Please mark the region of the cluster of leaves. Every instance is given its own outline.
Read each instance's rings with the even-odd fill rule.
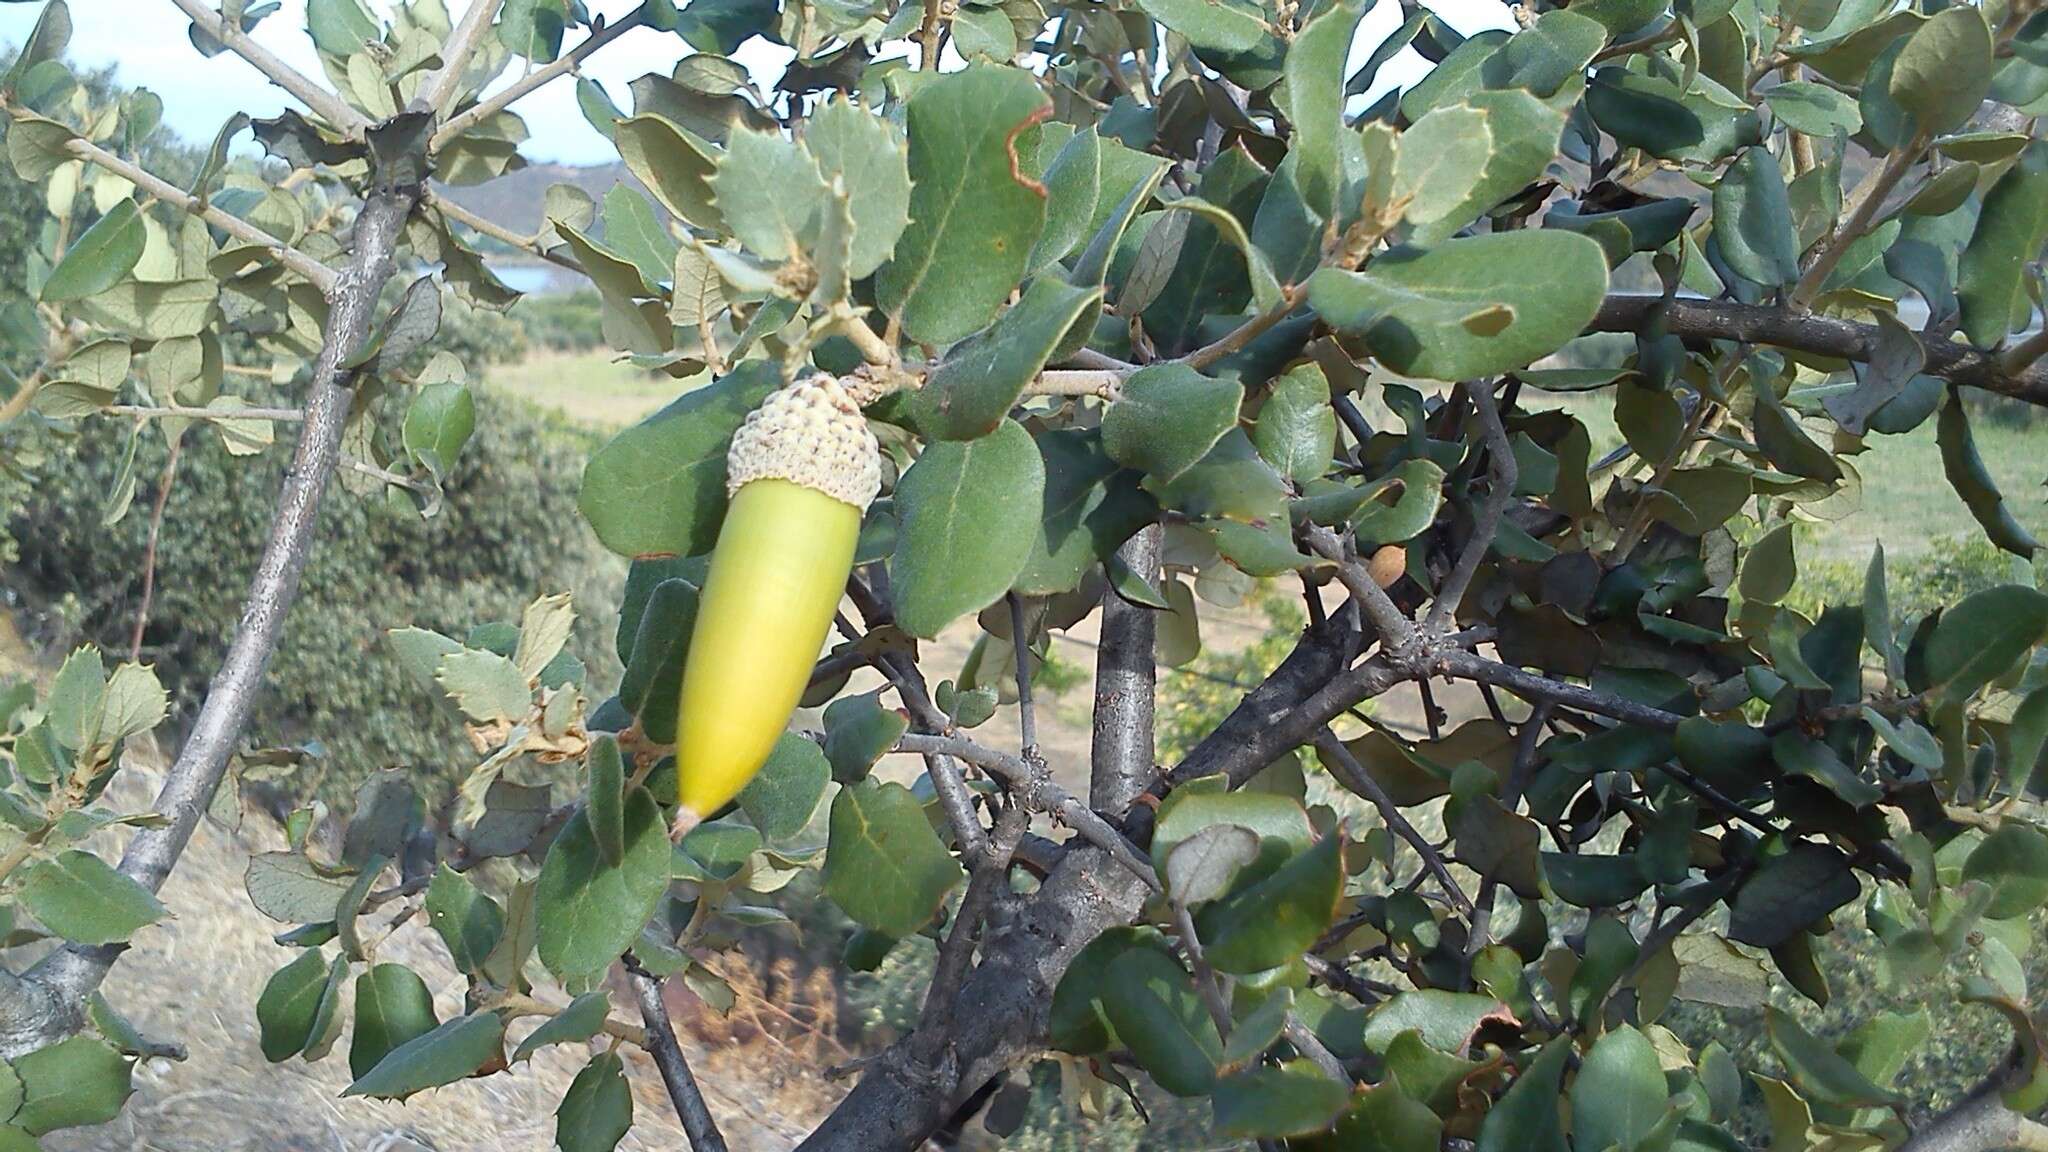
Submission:
[[[0,921],[10,946],[49,941],[94,945],[122,944],[167,913],[149,889],[110,865],[87,843],[100,831],[114,826],[155,827],[162,819],[149,812],[125,813],[106,801],[106,788],[120,768],[126,743],[155,729],[165,716],[167,696],[149,667],[124,663],[109,673],[99,650],[87,646],[70,654],[40,697],[30,680],[0,685]],[[164,1054],[97,995],[88,1009],[89,1031],[0,1065],[0,1147],[32,1148],[43,1133],[113,1120],[129,1095],[133,1066],[139,1058]]]
[[[1895,621],[1881,552],[1849,600],[1797,611],[1795,522],[1856,481],[1850,457],[1934,418],[1948,477],[1994,544],[2035,553],[1975,454],[1967,409],[1941,375],[1965,343],[1993,354],[1976,381],[2017,381],[2043,349],[2025,330],[2041,294],[2045,145],[2004,124],[2048,98],[2048,17],[2020,3],[1896,9],[1868,0],[1580,0],[1468,38],[1421,10],[1348,74],[1363,3],[1142,0],[1133,8],[646,1],[625,19],[679,35],[676,68],[634,82],[630,114],[586,80],[578,97],[648,192],[554,190],[538,236],[497,236],[591,278],[606,339],[637,365],[704,382],[593,453],[579,503],[599,541],[633,562],[614,646],[625,675],[606,699],[564,649],[575,615],[566,596],[535,599],[517,626],[391,632],[391,653],[459,709],[478,755],[441,830],[404,777],[372,779],[346,818],[311,805],[290,820],[291,847],[251,866],[249,895],[304,953],[273,976],[257,1006],[267,1057],[324,1056],[352,1006],[351,1093],[395,1098],[505,1068],[540,1045],[607,1036],[557,1113],[564,1148],[611,1148],[632,1122],[617,1042],[648,1037],[611,1019],[599,981],[621,958],[721,999],[714,955],[780,914],[764,899],[808,867],[855,925],[846,962],[870,968],[906,937],[930,933],[964,966],[993,893],[953,901],[970,872],[1029,902],[1047,869],[1127,867],[1133,920],[1072,945],[1050,1008],[1061,1083],[1083,1102],[1130,1090],[1129,1069],[1209,1108],[1219,1132],[1309,1148],[1726,1150],[1744,1082],[1725,1050],[1689,1047],[1659,1022],[1672,1003],[1758,1004],[1774,973],[1813,1001],[1829,996],[1812,941],[1860,904],[1895,982],[1967,968],[1970,996],[2010,1021],[2016,1058],[1995,1086],[2021,1112],[2048,1103],[2048,1076],[2020,961],[2048,888],[2048,838],[2031,817],[2048,725],[2048,595],[2021,581]],[[194,405],[231,442],[269,433],[221,395],[220,330],[243,332],[286,378],[318,347],[341,193],[381,181],[483,181],[517,167],[524,124],[478,91],[510,61],[559,75],[611,32],[567,0],[513,0],[466,55],[441,4],[417,0],[380,21],[356,0],[313,0],[307,24],[351,127],[292,113],[253,126],[272,158],[314,179],[225,181],[226,128],[189,196],[148,206],[114,183],[96,221],[30,277],[60,316],[32,416],[50,422],[110,410],[180,432]],[[824,732],[787,735],[736,805],[668,845],[677,685],[726,500],[726,443],[766,395],[813,370],[867,377],[886,479],[857,547],[853,621],[813,679]],[[1163,663],[1196,657],[1201,610],[1280,576],[1345,590],[1264,686],[1154,787],[1155,814],[1113,825],[1065,796],[1040,765],[977,745],[970,732],[1025,688],[1016,671],[1112,596],[1156,614]],[[1756,1076],[1780,1148],[1878,1148],[1905,1135],[1892,1082],[1925,1020],[1883,1015],[1832,1043],[1773,1010],[1767,1028],[1783,1076]],[[359,412],[347,447],[389,493],[429,513],[474,417],[452,357],[406,370],[437,330],[441,294],[421,277],[346,361],[366,411],[389,384],[413,386],[395,441]],[[68,14],[53,0],[7,86],[15,168],[45,182],[122,172],[123,131],[148,113],[57,98]],[[1420,740],[1324,725],[1379,691],[1443,675],[1481,683],[1487,714]],[[376,959],[376,922],[420,903],[470,987],[461,1016],[439,1020],[418,974]],[[1815,309],[1875,319],[1853,363],[1755,328],[1675,332],[1683,292],[1801,326]],[[508,304],[449,205],[429,198],[406,223],[406,251],[472,304]],[[1542,367],[1614,306],[1636,308],[1634,355],[1611,370]],[[1035,809],[1071,822],[1095,849],[1015,868],[1006,828]],[[1585,427],[1544,390],[1609,394],[1627,453],[1595,462]],[[937,755],[911,788],[874,774],[914,723],[979,770]],[[967,664],[926,692],[918,644],[971,619],[980,634]],[[729,55],[756,35],[796,52],[772,94]],[[1304,803],[1305,747],[1371,818]],[[1413,46],[1435,70],[1367,104],[1384,64]],[[1117,549],[1164,520],[1165,556],[1142,572]],[[1663,295],[1616,300],[1611,270],[1647,264]],[[425,109],[447,51],[455,58],[451,106]],[[888,689],[846,692],[858,664],[885,671]],[[576,998],[558,1008],[533,994],[545,976]],[[1929,314],[1917,332],[1897,315],[1910,292]],[[1393,416],[1374,428],[1353,401],[1368,394]],[[221,17],[244,26],[269,10],[229,2]],[[1442,817],[1434,838],[1403,813],[1427,806]],[[1871,168],[1857,195],[1841,187],[1850,159]],[[509,1024],[547,1017],[507,1053]],[[912,36],[919,64],[878,48]]]

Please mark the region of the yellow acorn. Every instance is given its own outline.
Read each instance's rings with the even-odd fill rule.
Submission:
[[[727,486],[730,500],[702,592],[682,682],[677,734],[678,809],[673,832],[679,838],[737,795],[765,763],[795,710],[831,627],[851,568],[864,511],[880,489],[879,452],[857,404],[862,382],[817,375],[775,393],[745,419],[729,447]]]

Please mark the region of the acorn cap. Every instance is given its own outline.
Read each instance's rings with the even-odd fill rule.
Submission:
[[[727,489],[729,496],[751,480],[775,478],[810,488],[864,511],[880,490],[879,447],[855,401],[836,377],[820,375],[809,377],[770,395],[759,408],[749,414],[732,438],[728,454]]]

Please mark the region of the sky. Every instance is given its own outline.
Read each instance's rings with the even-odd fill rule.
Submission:
[[[231,52],[208,59],[197,54],[187,38],[188,21],[169,0],[69,0],[75,28],[69,52],[76,65],[113,66],[120,84],[150,88],[164,98],[166,123],[187,140],[204,142],[236,111],[259,117],[276,116],[291,100]],[[522,150],[529,161],[592,164],[616,161],[616,151],[581,117],[569,81],[557,81],[523,98],[514,108],[527,122],[531,137]],[[587,60],[582,73],[602,83],[621,107],[631,108],[627,82],[648,72],[668,73],[689,47],[676,35],[639,28],[626,33]],[[259,24],[254,39],[311,77],[323,76],[304,26],[305,0],[283,0],[283,8]],[[1433,7],[1446,21],[1467,34],[1486,27],[1512,27],[1507,9],[1496,0],[1444,0]],[[1402,19],[1398,0],[1378,0],[1361,27],[1349,67],[1354,70]],[[736,57],[761,79],[777,76],[790,53],[758,38],[741,48]],[[34,24],[40,4],[0,3],[0,40],[18,46]],[[1410,50],[1382,73],[1382,82],[1410,82],[1427,68]],[[616,18],[637,6],[638,0],[586,0],[591,13]],[[449,9],[459,11],[459,0],[449,0]]]

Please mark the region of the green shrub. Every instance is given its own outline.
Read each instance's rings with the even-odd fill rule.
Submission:
[[[1886,564],[1887,599],[1896,625],[1903,625],[1941,607],[1951,605],[1972,592],[2015,580],[2014,559],[1979,534],[1935,538],[1925,553],[1902,558],[1888,556]],[[1802,561],[1798,582],[1786,602],[1813,619],[1823,606],[1861,603],[1867,562]]]
[[[603,346],[600,298],[593,288],[568,293],[528,295],[522,298],[508,315],[519,324],[527,341],[533,346],[564,351],[585,351]]]
[[[332,792],[383,766],[407,765],[434,779],[451,779],[476,761],[453,712],[400,667],[381,638],[385,629],[411,624],[460,635],[481,621],[516,620],[521,607],[541,592],[572,590],[581,609],[577,646],[600,690],[617,674],[608,643],[624,566],[599,550],[575,512],[579,465],[593,447],[587,433],[486,395],[478,395],[477,431],[447,485],[446,505],[428,521],[373,494],[330,493],[296,605],[249,728],[248,740],[266,746],[318,741],[326,752],[293,790]],[[51,452],[32,488],[0,509],[21,555],[4,570],[6,584],[29,610],[28,631],[53,650],[91,641],[125,655],[140,595],[148,511],[167,448],[154,429],[144,436],[138,459],[141,493],[126,518],[102,528],[99,515],[125,450],[127,428],[113,421],[93,420],[66,450]],[[283,440],[259,458],[231,460],[208,429],[188,433],[158,548],[156,592],[142,651],[173,695],[175,715],[190,716],[230,641],[291,447]]]

